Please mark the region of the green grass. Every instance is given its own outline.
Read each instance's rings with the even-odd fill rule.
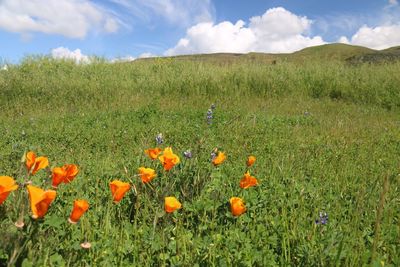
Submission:
[[[400,91],[399,64],[348,66],[337,61],[303,64],[281,63],[274,65],[245,62],[228,65],[222,65],[171,59],[162,59],[116,64],[98,63],[83,65],[37,58],[27,60],[0,73],[0,132],[0,175],[9,175],[21,181],[24,172],[20,160],[25,151],[32,150],[49,157],[51,167],[72,163],[79,164],[80,173],[74,181],[59,188],[57,197],[43,221],[33,221],[25,214],[26,228],[17,231],[14,224],[18,217],[18,193],[14,191],[0,209],[0,265],[5,265],[15,251],[19,252],[15,264],[26,266],[148,266],[152,265],[205,266],[353,266],[371,265],[400,266],[399,168],[400,148]],[[142,151],[155,145],[155,136],[162,132],[166,143],[162,147],[171,146],[183,161],[167,174],[158,162],[149,160]],[[137,192],[131,191],[118,205],[112,204],[108,184],[113,178],[128,181],[135,185]],[[251,153],[258,158],[250,172],[259,179],[260,186],[241,190],[238,183],[245,172],[245,159]],[[92,206],[77,225],[69,225],[67,221],[73,201],[78,198],[87,199]],[[227,203],[232,196],[243,197],[248,211],[237,219],[231,215]],[[163,198],[171,194],[183,203],[183,209],[172,214],[163,214]],[[158,175],[149,186],[142,184],[136,175],[140,166],[156,168]],[[211,151],[216,147],[226,152],[228,159],[219,167],[213,167],[209,159]],[[33,176],[33,184],[48,186],[50,181],[45,170]],[[206,111],[212,103],[217,104],[212,125],[206,124]],[[315,224],[321,210],[328,213],[330,219],[326,225]],[[181,153],[189,148],[195,157],[186,161]],[[87,239],[93,247],[85,251],[78,245]],[[386,177],[389,192],[382,195]]]

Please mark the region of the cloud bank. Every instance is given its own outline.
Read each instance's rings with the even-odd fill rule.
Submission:
[[[165,52],[166,55],[226,52],[231,52],[244,53],[254,51],[258,52],[281,53],[292,52],[310,46],[320,45],[325,43],[321,36],[309,36],[309,30],[313,22],[306,17],[298,16],[281,7],[268,9],[262,16],[256,16],[251,18],[248,24],[241,20],[238,21],[234,24],[228,21],[215,24],[211,22],[204,22],[196,24],[188,29],[185,37],[180,39],[176,45]]]
[[[2,0],[0,3],[0,28],[9,31],[23,34],[37,32],[48,34],[57,34],[72,38],[84,38],[91,30],[109,33],[116,32],[119,27],[117,19],[112,16],[91,1],[87,0],[31,0],[27,1],[21,0]]]
[[[63,47],[57,47],[59,48],[52,49],[51,54],[52,57],[56,59],[66,59],[73,60],[77,63],[90,63],[90,60],[88,56],[83,54],[82,53],[80,49],[75,49],[77,50],[72,51],[67,48]]]

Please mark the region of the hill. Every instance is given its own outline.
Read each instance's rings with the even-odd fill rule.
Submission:
[[[282,62],[287,62],[302,63],[306,61],[323,61],[330,60],[346,62],[351,64],[364,63],[373,63],[392,62],[400,59],[400,47],[394,47],[383,50],[374,50],[366,47],[335,43],[309,47],[292,53],[274,54],[269,53],[253,52],[245,54],[237,53],[218,53],[204,54],[184,55],[168,57],[166,58],[182,61],[209,62],[219,65],[238,63],[272,64]],[[155,58],[138,59],[136,62],[149,61],[154,61]]]

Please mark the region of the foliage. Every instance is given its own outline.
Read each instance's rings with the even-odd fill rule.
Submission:
[[[0,265],[6,264],[16,247],[21,248],[16,265],[29,266],[133,266],[165,265],[230,266],[321,266],[329,265],[360,266],[371,263],[377,265],[400,266],[399,176],[400,138],[399,121],[400,95],[399,64],[349,66],[336,62],[298,64],[280,63],[275,65],[235,64],[229,66],[158,59],[154,62],[108,64],[100,61],[93,64],[80,65],[43,58],[27,60],[0,73],[0,133],[0,174],[22,180],[21,156],[31,149],[49,158],[51,168],[70,163],[79,164],[80,173],[72,182],[60,185],[54,202],[43,220],[33,221],[25,214],[28,227],[18,231],[14,225],[19,215],[15,207],[18,195],[12,192],[0,209]],[[155,136],[163,133],[162,149],[171,146],[182,162],[166,172],[158,160],[153,161],[144,153],[145,149],[157,147]],[[78,198],[87,199],[91,207],[76,226],[67,222],[73,201]],[[109,183],[116,179],[130,182],[135,187],[117,204],[112,202]],[[246,189],[239,188],[239,183],[247,169],[246,160],[250,154],[258,159],[250,169],[260,185]],[[232,216],[228,204],[230,197],[244,198],[247,212],[238,217]],[[165,196],[174,196],[183,204],[181,209],[169,214],[163,211]],[[144,185],[137,173],[142,166],[156,170],[158,176]],[[212,166],[210,154],[215,148],[226,153],[227,158],[220,166]],[[45,171],[36,173],[33,183],[43,183],[49,178]],[[216,103],[211,124],[206,122],[207,111],[212,103]],[[317,223],[321,213],[330,214],[326,224]],[[86,239],[92,244],[90,250],[83,249],[79,246]],[[386,176],[389,186],[381,201]],[[185,158],[181,153],[191,150],[192,158]]]

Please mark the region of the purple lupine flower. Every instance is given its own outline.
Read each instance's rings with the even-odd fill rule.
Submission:
[[[328,214],[325,212],[319,212],[319,218],[314,222],[317,224],[326,225],[328,222]]]
[[[157,138],[155,138],[158,145],[162,144],[164,142],[162,133],[160,133],[155,137]]]
[[[208,109],[207,114],[207,123],[210,124],[212,123],[213,116],[213,112],[212,109]]]
[[[186,159],[191,159],[192,157],[193,156],[191,151],[189,150],[185,151],[184,150],[183,154]]]

